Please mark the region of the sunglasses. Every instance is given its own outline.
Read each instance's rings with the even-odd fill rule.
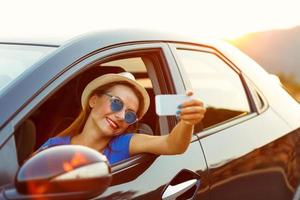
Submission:
[[[114,112],[118,112],[122,110],[124,105],[123,101],[119,98],[120,97],[115,96],[105,93],[103,94],[107,96],[110,98],[110,102],[111,110]],[[137,116],[135,112],[130,110],[128,110],[125,112],[125,116],[124,121],[128,124],[130,125],[134,123],[138,120]]]

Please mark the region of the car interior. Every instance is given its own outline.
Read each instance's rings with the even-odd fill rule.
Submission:
[[[132,73],[135,77],[146,89],[150,97],[150,108],[143,118],[137,123],[136,132],[139,132],[149,134],[154,134],[158,133],[159,127],[158,118],[155,113],[154,96],[154,91],[145,66],[143,66],[143,70],[141,70],[135,66],[131,67],[137,69],[130,69],[130,64],[133,65],[141,64],[143,58],[139,57],[134,57],[107,62],[94,64],[78,75],[73,78],[61,87],[36,109],[32,113],[31,115],[24,120],[15,132],[16,143],[19,163],[20,165],[48,139],[55,136],[70,125],[80,112],[81,108],[81,94],[87,84],[95,78],[108,73],[118,73],[128,71]],[[110,65],[112,64],[118,64],[116,65]]]

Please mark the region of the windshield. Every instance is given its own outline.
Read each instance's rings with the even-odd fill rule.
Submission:
[[[0,94],[5,87],[23,73],[27,69],[29,69],[32,65],[43,57],[57,48],[58,47],[40,46],[35,45],[13,44],[0,44]]]

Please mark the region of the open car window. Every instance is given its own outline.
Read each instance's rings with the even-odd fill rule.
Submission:
[[[156,74],[156,70],[153,69],[154,66],[161,70],[161,54],[157,50],[149,51],[148,49],[147,53],[128,53],[120,55],[116,55],[108,58],[99,60],[88,66],[78,74],[66,82],[40,105],[24,120],[15,132],[16,143],[19,163],[21,164],[46,141],[50,138],[55,136],[70,125],[74,121],[81,109],[81,94],[86,84],[95,78],[108,73],[118,73],[126,71],[131,72],[139,83],[145,87],[150,97],[150,106],[148,111],[138,123],[134,132],[158,135],[163,131],[165,134],[169,129],[162,129],[159,119],[155,112],[155,103],[154,98],[156,93],[160,93],[164,89],[159,87],[157,80],[162,74]],[[137,155],[113,165],[112,168],[113,175],[119,177],[114,179],[119,181],[112,183],[117,184],[134,179],[141,174],[144,170],[148,168],[154,160],[155,155]],[[135,176],[124,176],[123,168],[134,171]]]

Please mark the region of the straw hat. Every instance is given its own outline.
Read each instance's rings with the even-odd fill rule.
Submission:
[[[141,114],[137,117],[141,118],[147,111],[149,107],[150,101],[149,95],[148,94],[145,88],[136,81],[134,76],[131,73],[127,72],[120,72],[122,73],[114,74],[112,73],[103,75],[89,82],[85,88],[82,93],[81,100],[82,108],[85,109],[85,105],[87,105],[87,102],[89,97],[92,92],[93,91],[99,87],[110,83],[124,81],[130,84],[138,90],[142,96],[144,101],[142,106],[141,104],[139,109]]]

